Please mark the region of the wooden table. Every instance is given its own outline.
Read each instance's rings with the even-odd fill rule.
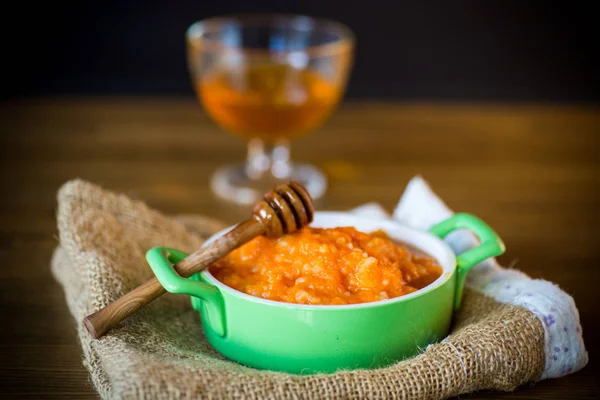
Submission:
[[[599,109],[551,106],[433,105],[346,103],[320,132],[297,140],[293,147],[294,159],[315,163],[330,174],[330,186],[326,198],[318,204],[320,209],[345,209],[375,200],[391,211],[409,178],[421,173],[452,209],[472,212],[487,221],[504,237],[509,250],[501,259],[505,263],[517,262],[515,266],[533,277],[551,280],[573,295],[578,305],[591,361],[582,371],[561,379],[543,381],[508,394],[479,393],[461,398],[561,399],[598,397],[599,351],[594,335],[600,328],[597,316],[600,269],[600,249],[597,232],[600,222]],[[205,213],[233,222],[247,215],[246,208],[220,205],[208,188],[209,175],[217,166],[244,159],[244,143],[216,128],[192,99],[97,99],[93,100],[51,100],[4,102],[2,108],[2,175],[5,188],[1,198],[0,254],[5,266],[0,269],[2,320],[0,351],[1,393],[11,398],[95,398],[75,334],[75,323],[68,311],[62,290],[49,271],[50,254],[57,244],[55,220],[55,192],[68,179],[79,177],[147,201],[150,205],[168,213]]]

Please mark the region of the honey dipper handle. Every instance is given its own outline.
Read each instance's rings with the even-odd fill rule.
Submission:
[[[174,269],[178,272],[179,275],[186,278],[196,273],[201,271],[236,248],[244,244],[250,240],[264,233],[265,229],[264,225],[255,218],[251,218],[236,226],[236,227],[210,244],[196,251],[178,263],[174,265]]]
[[[166,292],[162,286],[156,278],[152,278],[132,291],[94,313],[84,318],[84,324],[89,333],[95,338],[99,338],[117,324]],[[199,249],[174,266],[175,270],[183,277],[188,277],[204,269],[236,248],[242,245],[255,237],[264,233],[266,227],[257,218],[250,218],[240,224],[228,233],[217,239],[207,246]]]

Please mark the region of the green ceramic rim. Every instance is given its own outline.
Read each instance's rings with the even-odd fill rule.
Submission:
[[[392,303],[406,301],[426,294],[443,285],[446,281],[450,279],[456,269],[457,261],[456,256],[448,246],[437,236],[427,232],[419,231],[401,225],[396,221],[390,218],[382,218],[378,221],[385,221],[396,228],[401,227],[404,229],[410,230],[412,234],[426,237],[447,249],[446,255],[454,266],[454,271],[445,271],[433,282],[427,286],[412,293],[395,298],[366,303],[342,305],[311,305],[281,302],[262,298],[250,295],[230,287],[217,280],[207,269],[200,273],[211,285],[221,290],[227,291],[237,296],[256,303],[260,303],[271,306],[308,310],[319,309],[342,310],[383,306]],[[343,212],[319,212],[320,215],[331,216],[329,215],[349,216],[353,219],[371,220],[371,218],[362,217]],[[204,245],[208,244],[212,241],[230,231],[234,227],[229,227],[214,234]],[[422,251],[431,256],[428,250],[419,248]]]

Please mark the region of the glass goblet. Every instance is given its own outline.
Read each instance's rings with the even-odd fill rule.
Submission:
[[[312,132],[321,126],[333,112],[343,96],[353,59],[354,39],[351,30],[339,22],[303,16],[267,14],[263,15],[245,15],[209,18],[195,23],[189,27],[186,35],[189,70],[197,97],[210,117],[225,131],[247,140],[247,160],[243,164],[220,167],[212,176],[211,188],[218,196],[239,204],[248,204],[257,201],[264,192],[280,181],[294,180],[305,186],[315,200],[326,192],[327,181],[323,173],[312,165],[292,163],[290,156],[290,141],[299,136]]]

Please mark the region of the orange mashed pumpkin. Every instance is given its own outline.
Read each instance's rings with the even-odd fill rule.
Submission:
[[[433,258],[395,243],[382,231],[366,234],[351,227],[329,228],[306,228],[279,238],[257,237],[229,254],[212,265],[209,270],[219,281],[237,290],[258,297],[282,302],[317,305],[332,305],[365,303],[393,298],[413,292],[431,283],[441,275],[442,269]]]

